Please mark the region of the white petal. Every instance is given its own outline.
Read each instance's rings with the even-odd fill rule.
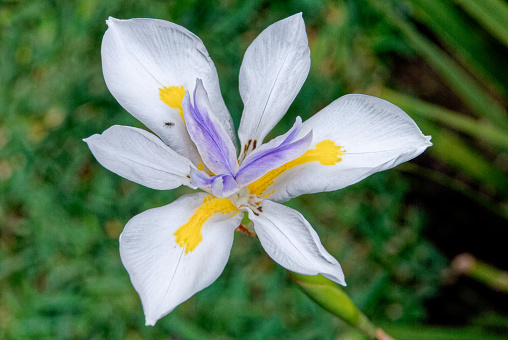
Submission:
[[[167,190],[175,188],[183,184],[195,188],[190,183],[190,177],[187,177],[193,164],[186,158],[176,153],[153,134],[141,129],[123,126],[114,126],[104,131],[101,135],[95,134],[84,140],[88,145],[93,154],[100,164],[109,170],[136,183],[158,190]]]
[[[320,274],[340,284],[345,285],[344,275],[340,265],[323,247],[317,234],[308,222],[298,211],[277,203],[266,200],[262,202],[262,212],[249,210],[249,217],[254,223],[254,229],[263,247],[270,257],[282,266],[291,271],[305,275],[315,275]]]
[[[232,120],[221,96],[216,69],[201,40],[191,32],[180,26],[167,21],[151,19],[141,19],[119,20],[111,18],[107,22],[109,27],[104,36],[102,44],[102,54],[103,72],[107,86],[113,95],[123,107],[159,136],[167,144],[179,153],[189,158],[197,164],[199,156],[188,135],[178,110],[169,107],[160,98],[158,90],[164,86],[182,86],[192,94],[197,77],[202,79],[205,88],[208,92],[213,110],[233,140],[235,140]],[[167,126],[168,121],[175,125]]]
[[[241,67],[239,80],[240,92],[244,105],[244,109],[238,133],[241,143],[241,150],[243,151],[249,140],[257,140],[257,145],[261,144],[268,133],[284,115],[298,93],[308,74],[310,67],[310,52],[304,22],[300,13],[273,24],[263,31],[252,43],[246,51]]]
[[[129,221],[120,237],[120,253],[122,262],[127,270],[134,287],[140,296],[144,311],[147,325],[154,325],[157,320],[169,313],[177,306],[199,291],[205,288],[215,281],[223,271],[228,259],[233,241],[234,231],[241,221],[242,214],[238,214],[233,217],[229,215],[217,214],[206,222],[201,229],[202,241],[193,251],[187,253],[175,241],[175,231],[181,226],[187,223],[196,210],[203,204],[203,194],[186,195],[168,205],[146,211],[136,216]]]
[[[384,100],[366,95],[353,94],[344,96],[338,99],[305,122],[300,135],[313,131],[313,140],[310,147],[311,150],[320,142],[329,140],[342,147],[345,152],[341,157],[341,161],[333,165],[322,165],[318,161],[308,162],[288,169],[280,174],[266,192],[276,190],[269,196],[270,200],[281,202],[303,194],[337,190],[355,183],[374,173],[388,169],[419,155],[430,145],[430,137],[424,136],[413,120],[398,107]]]

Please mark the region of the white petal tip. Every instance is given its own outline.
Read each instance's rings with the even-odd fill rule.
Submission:
[[[115,23],[116,22],[121,20],[115,18],[111,16],[110,15],[106,21],[106,23],[108,26],[109,27],[113,26]]]
[[[157,321],[157,320],[146,319],[145,326],[154,326]]]
[[[328,279],[338,284],[343,286],[347,286],[343,272],[340,270],[341,271],[335,274],[323,273],[320,274],[322,275]]]
[[[288,18],[288,19],[292,20],[292,22],[296,27],[297,25],[297,29],[303,29],[304,33],[306,31],[305,29],[305,25],[302,12],[299,12]]]
[[[425,136],[427,148],[428,147],[433,145],[433,143],[431,142],[432,136]]]
[[[82,139],[82,141],[88,144],[89,144],[90,141],[98,135],[99,134],[95,134],[86,138]]]

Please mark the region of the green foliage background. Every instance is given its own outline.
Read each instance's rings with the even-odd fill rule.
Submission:
[[[302,11],[311,46],[312,68],[303,89],[273,135],[287,130],[299,114],[304,120],[343,94],[354,92],[375,94],[401,106],[416,120],[425,133],[433,135],[434,146],[419,161],[397,168],[413,175],[409,178],[397,170],[381,173],[345,190],[297,198],[288,204],[301,211],[316,229],[326,247],[341,263],[347,276],[347,291],[365,314],[401,338],[450,339],[498,339],[508,328],[506,317],[498,311],[487,321],[466,320],[474,325],[448,333],[429,328],[427,301],[439,294],[444,284],[443,273],[450,260],[427,239],[425,231],[435,227],[419,201],[406,199],[408,194],[417,195],[415,181],[437,183],[445,190],[453,190],[505,223],[508,216],[507,131],[506,99],[508,94],[506,59],[508,10],[504,1],[438,1],[312,0],[268,1],[258,0],[124,1],[98,0],[62,1],[13,0],[0,3],[0,339],[56,338],[71,339],[169,338],[174,339],[250,339],[289,338],[308,339],[359,338],[343,323],[316,306],[292,284],[286,272],[266,255],[256,239],[237,233],[229,263],[219,280],[151,327],[145,327],[141,304],[119,259],[117,239],[126,221],[146,209],[167,204],[187,190],[156,192],[111,174],[96,162],[82,139],[116,124],[143,127],[119,106],[106,88],[101,72],[100,45],[108,15],[119,18],[148,17],[173,21],[196,33],[204,42],[218,70],[223,95],[237,126],[243,106],[238,91],[238,73],[245,49],[260,31],[275,21]],[[420,67],[416,79],[410,68]]]

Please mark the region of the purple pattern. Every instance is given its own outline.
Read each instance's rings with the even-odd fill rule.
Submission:
[[[207,191],[211,191],[217,197],[222,198],[227,197],[233,194],[239,190],[239,187],[233,176],[225,174],[218,175],[210,177],[202,171],[192,168],[191,169],[190,173],[191,179],[191,184],[202,189],[206,189]]]
[[[212,192],[215,196],[222,198],[227,197],[237,192],[240,188],[233,176],[229,175],[218,175],[220,176],[215,176],[213,182],[211,186]]]
[[[211,111],[207,94],[200,79],[197,79],[194,94],[194,105],[191,104],[189,93],[186,93],[182,104],[185,121],[190,137],[195,144],[205,164],[213,173],[220,174],[226,174],[233,176],[238,166],[235,153],[235,148],[230,138]]]
[[[192,104],[188,92],[184,97],[182,105],[186,124],[190,136],[197,148],[204,162],[210,171],[218,175],[209,177],[206,172],[191,168],[191,184],[212,193],[217,197],[227,197],[237,192],[242,187],[258,179],[268,172],[302,155],[308,148],[312,140],[312,131],[302,138],[297,139],[302,127],[302,122],[299,116],[292,128],[285,134],[276,138],[252,151],[245,159],[239,169],[233,143],[225,131],[211,111],[207,94],[200,79],[197,79],[194,94],[194,103]]]
[[[259,150],[254,151],[244,160],[235,177],[238,184],[242,187],[256,180],[266,173],[302,155],[308,148],[312,140],[312,131],[299,140],[295,140],[300,131],[302,126],[301,120],[299,116],[291,130],[283,136],[262,146]],[[281,138],[285,138],[279,143],[278,143]]]
[[[209,189],[214,179],[213,177],[210,177],[203,171],[198,170],[194,168],[190,168],[191,183],[192,185],[203,189],[205,188]]]

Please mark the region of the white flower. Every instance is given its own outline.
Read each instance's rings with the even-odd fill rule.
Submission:
[[[232,120],[221,96],[217,72],[201,40],[183,27],[166,21],[150,19],[117,20],[110,17],[102,45],[103,72],[108,88],[121,105],[157,135],[134,127],[114,126],[85,140],[96,158],[104,167],[127,179],[156,190],[168,190],[184,185],[204,192],[186,195],[168,205],[143,212],[129,221],[120,237],[120,256],[141,299],[148,326],[152,325],[178,305],[214,282],[224,269],[232,246],[234,232],[246,211],[267,254],[288,270],[307,275],[321,274],[333,281],[345,285],[343,272],[338,262],[323,247],[315,231],[300,213],[279,203],[303,194],[340,189],[357,182],[375,172],[391,168],[420,154],[431,144],[410,117],[390,102],[364,95],[349,95],[341,97],[303,123],[299,117],[290,131],[264,144],[263,140],[285,113],[306,79],[310,66],[310,53],[302,15],[296,14],[272,25],[262,32],[247,49],[240,71],[240,94],[245,106],[238,133],[241,147],[238,155]]]

